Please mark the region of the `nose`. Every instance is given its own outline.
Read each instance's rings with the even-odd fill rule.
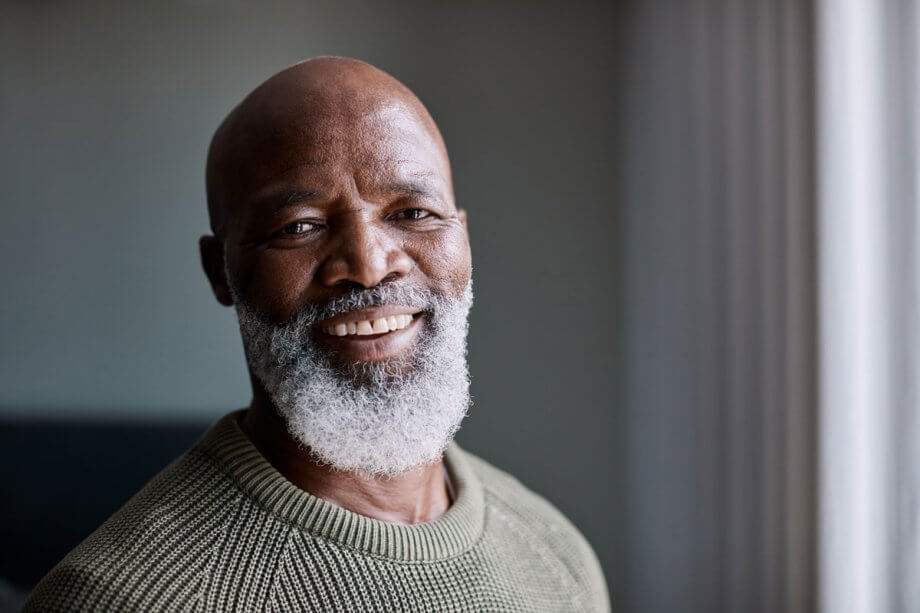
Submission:
[[[413,262],[400,243],[386,227],[360,214],[352,214],[338,221],[334,226],[330,227],[332,247],[318,271],[319,282],[329,287],[352,283],[358,284],[366,288],[373,287],[384,281],[405,276],[412,270]]]

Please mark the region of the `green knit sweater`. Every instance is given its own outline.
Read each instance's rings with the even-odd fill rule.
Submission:
[[[172,463],[64,559],[38,584],[24,610],[31,611],[609,611],[608,595],[599,565],[586,540],[554,507],[509,476],[451,444],[444,459],[456,492],[456,501],[441,518],[425,524],[401,525],[382,522],[345,510],[295,487],[271,466],[238,427],[239,413],[230,413],[211,428],[196,445]]]

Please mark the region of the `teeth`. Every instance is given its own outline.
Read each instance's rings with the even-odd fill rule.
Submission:
[[[402,329],[408,326],[413,319],[412,315],[406,314],[399,314],[373,320],[368,320],[347,322],[323,326],[323,331],[332,336],[361,335],[381,334],[391,331]]]

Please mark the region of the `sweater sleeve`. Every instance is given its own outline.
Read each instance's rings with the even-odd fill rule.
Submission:
[[[87,568],[65,562],[64,561],[53,569],[34,589],[23,609],[23,613],[40,612],[66,612],[110,610],[119,600],[119,590],[108,584],[104,577]]]

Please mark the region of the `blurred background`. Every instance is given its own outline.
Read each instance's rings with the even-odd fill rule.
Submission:
[[[198,262],[197,238],[208,231],[204,194],[204,157],[213,129],[244,95],[276,70],[320,53],[358,57],[389,71],[420,95],[442,129],[452,158],[458,203],[469,211],[476,296],[469,341],[475,405],[459,436],[462,445],[515,475],[561,508],[593,544],[605,571],[615,610],[635,612],[920,611],[920,514],[918,389],[920,178],[919,0],[620,0],[616,2],[435,2],[179,0],[139,3],[2,0],[0,4],[0,537],[0,598],[12,602],[213,421],[250,400],[234,313],[215,303]]]

